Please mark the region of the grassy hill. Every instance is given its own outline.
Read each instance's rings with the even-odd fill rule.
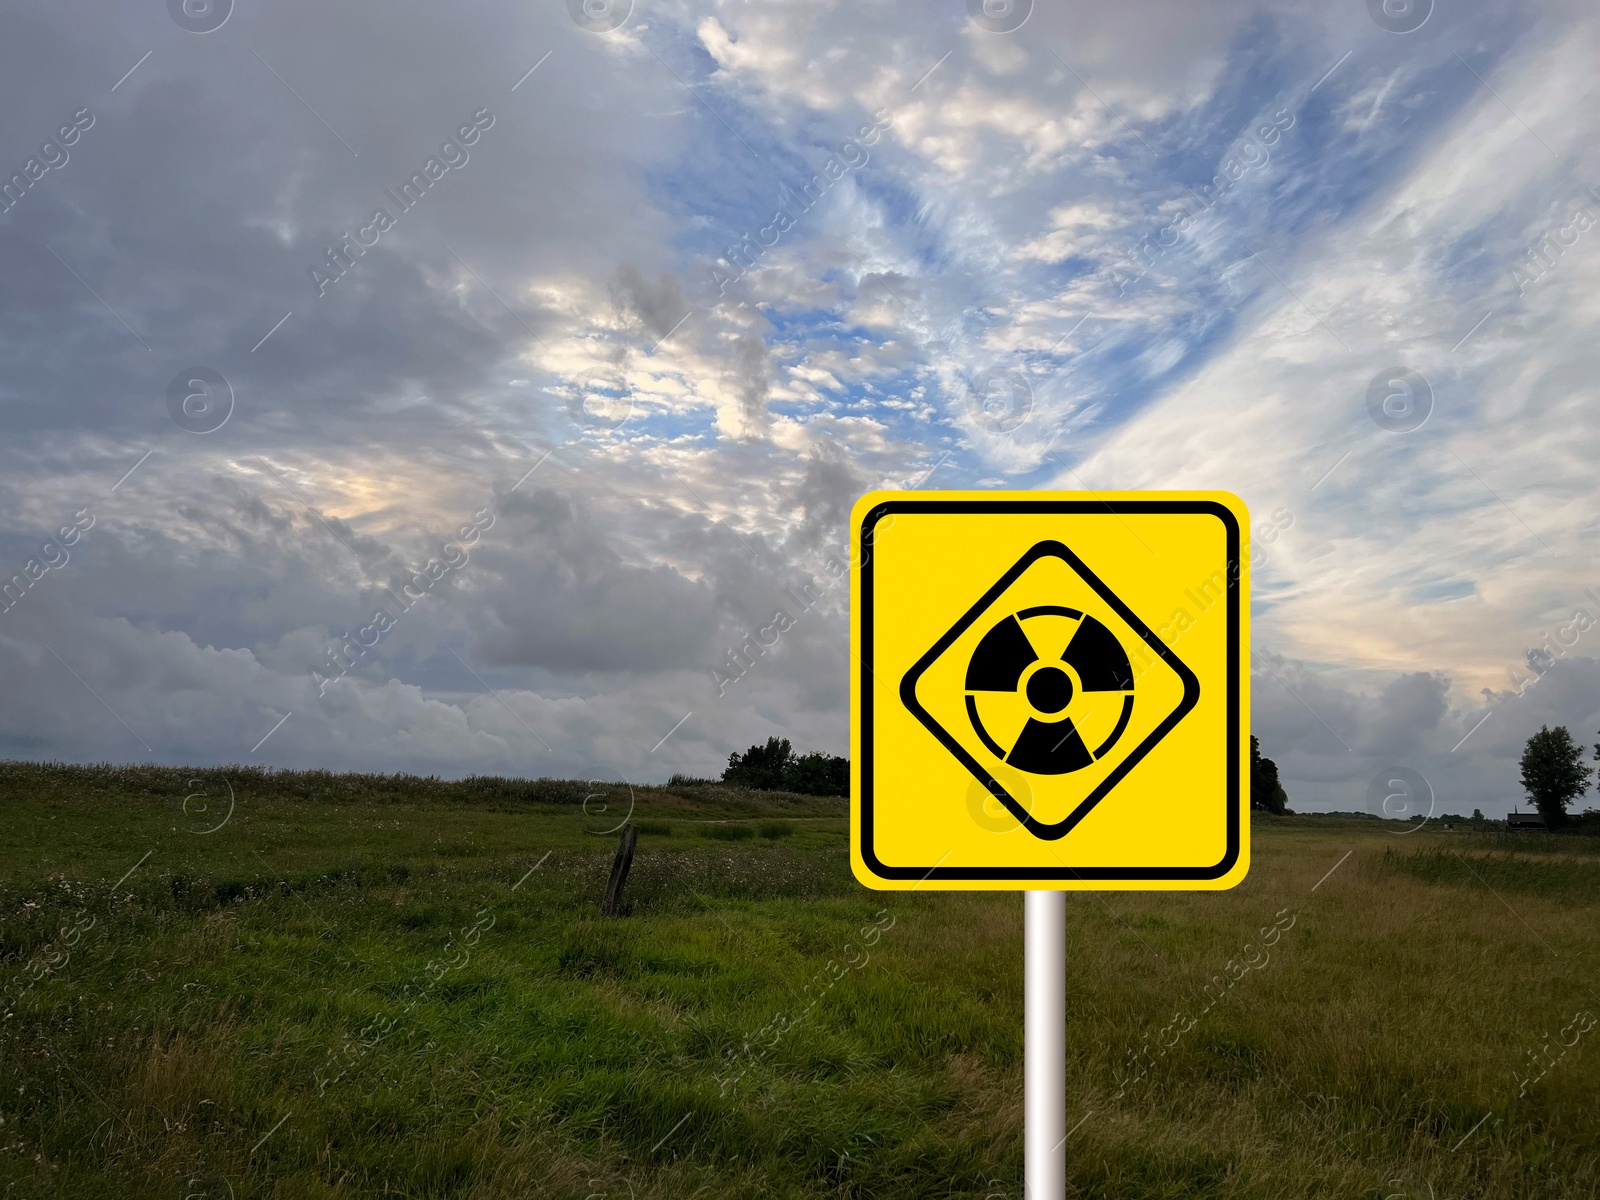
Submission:
[[[175,1197],[1021,1196],[1022,899],[1010,894],[868,893],[848,873],[846,801],[715,787],[654,788],[572,782],[0,764],[0,1196]],[[1383,822],[1257,817],[1252,874],[1228,894],[1114,893],[1069,897],[1069,1181],[1078,1196],[1594,1196],[1600,1183],[1600,1031],[1580,1031],[1580,1013],[1600,1014],[1600,842],[1397,828]],[[624,919],[597,914],[620,821],[642,828]]]

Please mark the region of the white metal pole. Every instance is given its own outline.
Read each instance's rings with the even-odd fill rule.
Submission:
[[[1058,891],[1026,891],[1025,896],[1025,1179],[1027,1200],[1063,1200],[1065,1191],[1065,893]]]

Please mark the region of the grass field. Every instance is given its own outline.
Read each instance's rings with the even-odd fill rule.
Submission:
[[[0,765],[0,1196],[357,1197],[1022,1196],[1022,898],[1010,894],[868,893],[849,876],[844,801],[713,789],[666,790],[563,783],[215,773]],[[1073,1195],[1127,1197],[1593,1197],[1600,1192],[1600,1004],[1600,839],[1520,838],[1290,816],[1256,822],[1251,875],[1228,894],[1074,894],[1069,902],[1068,1176]],[[629,811],[642,830],[623,919],[597,915],[619,823]]]

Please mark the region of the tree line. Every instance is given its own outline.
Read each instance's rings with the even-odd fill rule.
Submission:
[[[850,774],[848,758],[816,752],[796,754],[787,738],[770,737],[765,744],[755,744],[742,753],[732,752],[719,781],[676,774],[667,782],[669,787],[695,786],[717,783],[757,790],[770,790],[821,796],[844,796],[849,794]]]
[[[774,790],[813,795],[848,796],[850,777],[849,758],[817,752],[796,754],[787,738],[769,737],[765,744],[754,744],[742,753],[731,753],[720,783],[757,790]],[[1585,752],[1565,726],[1543,727],[1527,741],[1520,763],[1522,786],[1548,828],[1557,829],[1573,822],[1568,808],[1586,792],[1597,772],[1584,761]],[[1288,798],[1275,762],[1261,753],[1259,739],[1251,735],[1250,798],[1252,808],[1275,814],[1288,814]],[[719,782],[674,775],[670,787]],[[1600,741],[1594,745],[1594,758],[1600,762]]]

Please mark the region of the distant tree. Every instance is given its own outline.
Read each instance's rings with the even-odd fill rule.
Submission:
[[[793,761],[792,744],[785,738],[770,737],[764,745],[753,745],[743,754],[736,752],[730,754],[728,767],[723,774],[723,783],[749,788],[765,790],[779,790],[785,786],[785,776]]]
[[[1259,740],[1252,734],[1251,739],[1251,757],[1250,790],[1252,808],[1262,809],[1277,814],[1284,814],[1287,810],[1287,795],[1281,784],[1276,763],[1260,754]]]
[[[848,759],[814,752],[793,759],[784,776],[787,790],[810,795],[846,795],[849,789]]]
[[[1589,783],[1590,769],[1582,761],[1583,753],[1566,728],[1542,726],[1528,741],[1520,763],[1522,786],[1550,829],[1567,823],[1567,806],[1585,792]]]
[[[742,754],[736,752],[730,755],[729,764],[722,777],[723,783],[759,790],[780,790],[813,795],[847,795],[849,790],[849,763],[847,758],[814,752],[796,756],[788,740],[772,737],[763,745],[754,745]]]

